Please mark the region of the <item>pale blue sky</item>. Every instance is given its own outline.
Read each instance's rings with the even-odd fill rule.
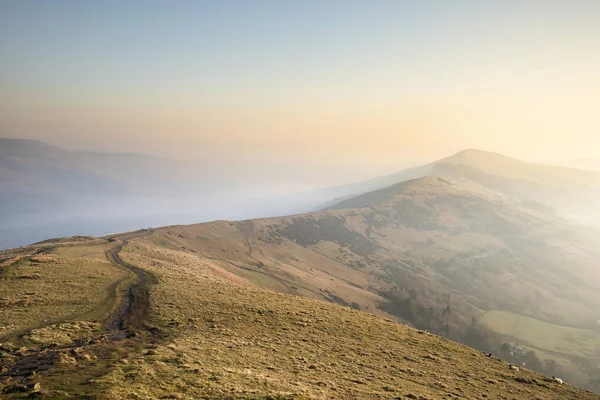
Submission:
[[[432,159],[472,146],[538,160],[598,155],[600,122],[594,117],[600,83],[600,1],[156,1],[0,1],[0,135],[35,138],[71,147],[148,152],[189,159],[209,154],[217,160],[235,155],[239,160],[277,163],[292,156],[310,163],[390,167],[397,162]]]

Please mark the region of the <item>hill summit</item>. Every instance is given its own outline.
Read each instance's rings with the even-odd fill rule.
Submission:
[[[443,159],[421,166],[362,182],[330,189],[332,194],[338,199],[327,204],[325,208],[333,206],[341,201],[366,193],[388,187],[409,180],[431,176],[459,182],[461,186],[483,188],[518,200],[538,202],[553,208],[564,216],[586,223],[600,223],[600,208],[598,200],[600,196],[600,172],[594,171],[529,163],[496,153],[472,149],[468,149]]]

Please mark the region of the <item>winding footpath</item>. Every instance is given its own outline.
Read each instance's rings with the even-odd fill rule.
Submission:
[[[120,256],[120,252],[129,242],[124,241],[106,253],[108,259],[114,264],[136,275],[135,281],[124,291],[121,301],[115,312],[108,318],[105,324],[105,332],[115,332],[120,331],[126,328],[131,330],[139,328],[143,326],[149,310],[149,298],[148,287],[150,279],[149,275],[141,269],[123,261]]]
[[[17,349],[0,347],[0,355],[4,352],[4,356],[0,358],[0,384],[10,382],[19,386],[21,382],[26,382],[31,377],[42,375],[53,368],[59,363],[61,354],[70,354],[75,355],[84,350],[99,343],[105,343],[135,336],[139,330],[145,328],[145,322],[148,316],[150,303],[149,302],[148,285],[156,280],[153,276],[141,269],[125,262],[120,258],[120,253],[128,242],[125,239],[106,253],[107,258],[115,265],[134,274],[135,278],[123,292],[121,299],[114,313],[106,319],[104,333],[91,338],[76,340],[66,345],[47,345],[40,348],[29,348]]]

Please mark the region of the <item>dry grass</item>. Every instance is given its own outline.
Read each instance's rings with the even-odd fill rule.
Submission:
[[[88,338],[93,336],[101,331],[101,324],[97,322],[73,321],[45,326],[41,328],[31,330],[23,337],[29,342],[41,345],[65,345],[77,340]]]
[[[115,283],[127,278],[129,274],[108,261],[105,253],[112,245],[99,244],[72,246],[65,246],[44,250],[46,254],[20,258],[15,262],[0,269],[0,335],[7,336],[33,328],[68,321],[78,320],[90,322],[94,320],[103,321],[113,309],[117,290]]]
[[[274,291],[338,303],[385,317],[402,321],[495,352],[505,339],[503,335],[490,335],[492,340],[480,340],[469,333],[482,327],[475,322],[488,310],[504,310],[552,322],[556,325],[589,328],[596,324],[600,302],[598,237],[555,216],[477,189],[465,189],[433,179],[425,179],[382,190],[372,200],[373,207],[335,210],[302,215],[236,222],[218,221],[205,224],[159,228],[148,238],[154,245],[194,255],[232,274],[246,284]],[[595,346],[578,351],[579,345],[573,342],[573,351],[565,341],[544,354],[557,361],[577,355],[585,362],[566,364],[571,382],[593,388],[590,382],[597,374],[586,365],[597,366]],[[452,315],[443,316],[447,306],[452,308]],[[363,204],[359,198],[347,201]],[[535,346],[536,350],[549,350],[543,346]],[[538,331],[540,338],[546,333]]]
[[[145,268],[159,276],[159,284],[151,288],[152,309],[149,323],[162,329],[167,336],[164,341],[150,345],[137,354],[129,354],[114,366],[111,371],[97,382],[110,399],[197,398],[335,398],[412,398],[431,399],[454,398],[472,399],[495,398],[536,399],[597,398],[591,394],[576,390],[568,385],[560,386],[532,372],[510,370],[507,364],[466,347],[379,317],[323,302],[267,291],[230,282],[218,265],[184,252],[159,248],[141,240],[135,240],[122,253],[123,260]]]
[[[459,344],[374,315],[316,300],[256,288],[250,280],[233,273],[229,262],[203,256],[175,245],[164,248],[154,244],[163,237],[156,235],[134,238],[130,234],[129,243],[120,254],[122,260],[146,271],[157,280],[149,287],[150,311],[145,327],[127,338],[100,335],[101,323],[114,308],[118,287],[129,278],[128,273],[107,261],[105,254],[115,243],[59,246],[49,254],[53,261],[33,264],[24,258],[3,272],[3,292],[14,295],[25,288],[44,294],[42,302],[2,309],[13,321],[12,334],[22,329],[28,332],[20,339],[29,349],[7,345],[0,349],[0,359],[26,360],[30,357],[39,364],[51,354],[57,356],[51,369],[29,377],[21,393],[13,392],[21,385],[5,381],[4,394],[11,399],[29,396],[35,389],[48,398],[135,399],[175,398],[186,399],[396,399],[598,399],[595,395],[554,381],[526,370],[514,371],[505,363]],[[80,342],[72,349],[66,347],[52,353],[44,346],[66,344]],[[256,261],[261,254],[246,247],[245,258]],[[333,272],[316,267],[308,273],[325,276]],[[14,279],[24,274],[40,274],[40,279]],[[77,290],[64,291],[65,284],[76,285]],[[43,319],[64,320],[60,323],[45,323]],[[81,316],[96,315],[97,323]],[[15,318],[18,313],[25,317],[22,323]],[[243,240],[240,251],[248,244]]]

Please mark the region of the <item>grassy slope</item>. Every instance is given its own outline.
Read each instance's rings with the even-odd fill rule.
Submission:
[[[465,190],[440,180],[428,179],[403,184],[369,195],[366,204],[375,203],[376,207],[334,210],[306,215],[239,222],[219,221],[207,224],[161,228],[150,238],[157,246],[182,250],[208,260],[251,285],[281,292],[335,302],[394,319],[410,321],[420,327],[462,340],[473,320],[479,318],[486,309],[502,309],[527,315],[535,309],[536,317],[561,325],[587,327],[595,325],[599,303],[597,241],[555,217],[479,189]],[[581,378],[579,384],[586,384],[589,377],[572,362],[568,367]],[[572,356],[566,348],[555,353],[539,355],[561,359]],[[361,197],[348,201],[345,207],[365,205]],[[452,315],[443,313],[447,305],[451,305]],[[594,364],[595,352],[585,356]]]
[[[18,332],[26,331],[38,325],[48,325],[57,324],[66,320],[81,320],[85,321],[102,320],[112,311],[119,288],[128,278],[128,273],[110,263],[106,258],[105,253],[112,245],[108,243],[96,243],[92,242],[79,245],[64,247],[48,245],[42,245],[31,251],[28,257],[19,258],[13,263],[12,257],[5,261],[5,266],[0,269],[0,335],[12,335]]]
[[[161,327],[168,338],[143,353],[129,354],[98,382],[111,398],[144,398],[181,395],[185,398],[263,398],[267,396],[287,398],[464,398],[469,399],[506,397],[524,399],[597,398],[590,393],[576,391],[567,385],[560,385],[527,371],[514,372],[503,362],[491,359],[476,351],[433,335],[423,334],[409,327],[368,314],[322,302],[267,291],[248,286],[214,262],[180,250],[160,249],[145,238],[132,241],[123,256],[127,262],[144,267],[160,277],[159,284],[150,289],[153,302],[150,324]]]
[[[522,310],[529,304],[535,304],[537,316],[569,325],[595,324],[600,298],[598,285],[597,241],[589,233],[584,236],[562,221],[519,205],[450,188],[420,185],[393,197],[378,207],[332,211],[296,216],[233,223],[223,222],[158,229],[155,239],[157,245],[186,249],[214,260],[223,260],[223,267],[266,288],[323,299],[327,297],[326,291],[334,292],[349,304],[360,299],[373,312],[379,312],[376,307],[387,301],[381,292],[406,284],[419,288],[425,287],[448,293],[459,308],[465,301],[475,308]]]
[[[25,382],[31,388],[35,382],[42,384],[40,395],[49,398],[67,398],[71,395],[101,399],[214,398],[417,398],[440,399],[444,398],[597,399],[595,395],[551,380],[526,370],[514,371],[505,363],[461,345],[370,314],[323,302],[260,289],[227,270],[222,263],[182,249],[169,249],[155,245],[156,235],[128,237],[129,243],[119,255],[124,261],[144,269],[158,279],[150,287],[151,308],[145,327],[129,337],[98,335],[99,327],[91,321],[81,321],[79,305],[67,306],[59,295],[46,297],[46,315],[35,314],[38,304],[8,306],[5,311],[31,316],[20,328],[44,323],[45,318],[60,314],[64,324],[51,327],[53,335],[40,328],[17,339],[30,349],[8,351],[6,342],[1,346],[2,360],[9,361],[25,351],[29,359],[45,360],[50,348],[35,350],[41,343],[58,345],[70,339],[79,344],[72,350],[60,350],[56,364],[50,369],[29,377]],[[60,292],[59,284],[69,281],[77,286],[81,296],[89,299],[88,312],[110,295],[110,285],[95,288],[94,272],[107,266],[100,254],[115,243],[95,243],[91,244],[54,244],[51,256],[62,261],[38,269],[39,278],[30,281],[56,284],[55,291]],[[13,392],[16,382],[1,380],[7,398],[26,398],[31,391]],[[4,281],[3,288],[13,288],[20,283],[11,279]],[[70,272],[68,278],[57,274],[57,268]],[[113,284],[123,276],[113,270]],[[18,263],[27,263],[27,255]]]

